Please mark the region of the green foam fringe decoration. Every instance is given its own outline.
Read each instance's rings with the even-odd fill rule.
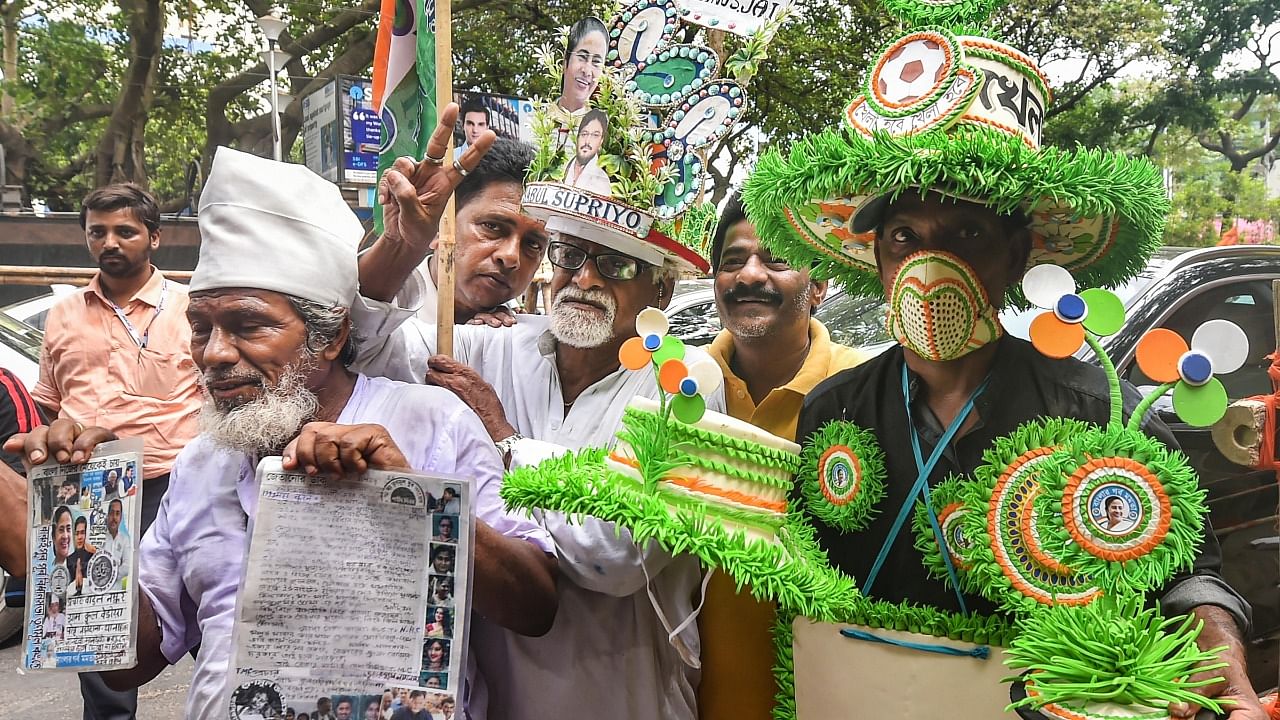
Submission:
[[[698,557],[705,566],[725,571],[740,589],[748,584],[755,598],[776,600],[780,607],[815,618],[832,618],[848,615],[858,594],[852,579],[829,566],[826,554],[819,548],[812,529],[797,515],[789,515],[777,533],[778,543],[748,538],[742,530],[726,530],[712,513],[721,511],[705,504],[673,507],[660,495],[644,492],[637,481],[606,469],[604,449],[588,449],[510,472],[504,479],[501,495],[508,508],[527,510],[537,508],[562,512],[570,516],[589,515],[629,529],[638,545],[654,539],[671,554],[687,553]]]
[[[795,683],[793,641],[794,635],[793,624],[796,614],[786,613],[779,608],[772,634],[775,648],[775,664],[773,671],[778,690],[772,712],[772,720],[796,720],[797,712],[795,697]]]
[[[1023,620],[1019,634],[1008,647],[1006,666],[1031,673],[1027,684],[1038,693],[1010,705],[1009,709],[1028,706],[1038,708],[1050,703],[1061,704],[1079,711],[1088,702],[1104,702],[1166,710],[1170,702],[1189,702],[1222,713],[1221,703],[1198,694],[1195,689],[1221,681],[1220,677],[1191,682],[1186,679],[1199,672],[1220,669],[1229,664],[1219,661],[1218,653],[1226,647],[1203,651],[1195,644],[1204,623],[1193,615],[1165,618],[1157,608],[1144,608],[1141,594],[1109,595],[1083,607],[1045,606]]]
[[[1008,435],[997,438],[991,447],[984,451],[982,464],[975,469],[974,480],[965,486],[967,493],[964,501],[971,511],[963,518],[965,535],[972,541],[971,566],[966,576],[971,588],[1007,611],[1021,613],[1033,611],[1042,605],[1038,601],[1022,593],[1005,574],[995,556],[992,537],[988,528],[988,513],[996,485],[1009,466],[1025,454],[1038,448],[1056,448],[1094,428],[1090,424],[1069,418],[1048,418],[1023,424]],[[1042,539],[1062,528],[1061,519],[1045,512],[1037,523]],[[1061,549],[1053,544],[1043,549],[1054,558],[1062,558]],[[1041,471],[1036,476],[1042,482],[1041,497],[1047,493],[1042,484],[1050,472]],[[1044,460],[1042,467],[1050,464],[1051,460]],[[1063,562],[1069,567],[1076,569],[1072,564]]]
[[[1047,548],[1060,555],[1065,563],[1095,577],[1103,587],[1144,592],[1161,586],[1176,573],[1191,568],[1203,537],[1208,509],[1205,501],[1206,491],[1199,487],[1196,474],[1185,455],[1142,433],[1118,425],[1103,429],[1095,428],[1079,435],[1054,458],[1060,470],[1041,475],[1045,502],[1059,502],[1056,510],[1061,511],[1061,498],[1069,477],[1082,464],[1091,458],[1114,457],[1128,458],[1143,464],[1159,480],[1170,500],[1171,520],[1165,539],[1147,555],[1123,562],[1110,562],[1084,551],[1071,537],[1062,522],[1042,526]],[[1145,504],[1145,498],[1138,494],[1139,500]]]
[[[808,439],[801,453],[797,480],[800,484],[805,509],[815,517],[827,524],[845,532],[854,532],[864,529],[879,510],[875,507],[885,494],[885,478],[884,455],[873,433],[849,422],[836,420],[827,423]],[[835,504],[824,494],[819,475],[819,462],[828,449],[838,445],[846,446],[857,458],[861,467],[860,485],[853,496],[843,504]]]
[[[936,541],[923,498],[917,501],[912,521],[915,537],[914,546],[921,554],[923,563],[930,577],[941,581],[951,588],[950,575],[941,549]],[[971,496],[972,491],[968,486],[969,482],[963,478],[951,476],[929,491],[935,515],[942,521],[941,515],[943,510],[954,503],[967,504],[966,500]],[[961,591],[967,593],[977,593],[968,577],[967,568],[957,564],[955,568]],[[948,543],[952,543],[952,538],[946,538]],[[971,508],[966,507],[966,511],[973,512]]]
[[[900,193],[910,188],[944,190],[953,195],[982,198],[1000,213],[1023,209],[1025,202],[1049,198],[1065,203],[1084,216],[1118,216],[1119,230],[1110,251],[1086,267],[1072,270],[1079,287],[1112,287],[1140,272],[1161,241],[1169,206],[1160,172],[1151,162],[1089,148],[1069,152],[1050,147],[1033,150],[1017,139],[994,130],[964,126],[893,139],[882,134],[869,138],[836,127],[795,142],[787,156],[775,149],[764,154],[742,191],[748,214],[770,251],[796,266],[812,267],[816,279],[836,279],[854,296],[883,297],[881,282],[875,270],[819,252],[791,228],[782,211],[827,198],[870,193]],[[1006,300],[1021,307],[1027,306],[1016,283]]]
[[[949,2],[924,2],[920,0],[883,0],[883,3],[890,14],[909,26],[938,25],[948,27],[981,24],[985,22],[994,10],[1004,5],[1007,0],[953,0]]]

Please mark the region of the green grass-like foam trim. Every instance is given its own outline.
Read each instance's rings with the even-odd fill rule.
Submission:
[[[798,455],[766,446],[762,444],[706,430],[675,420],[668,421],[673,444],[687,443],[706,448],[719,454],[740,459],[747,462],[781,470],[789,474],[794,474],[798,467],[800,460]],[[651,424],[659,421],[659,417],[654,413],[629,407],[624,411],[623,422],[624,426],[630,423],[640,423]]]
[[[800,455],[800,465],[797,476],[806,510],[814,516],[829,525],[846,532],[863,530],[878,511],[876,505],[885,495],[885,480],[884,455],[873,433],[846,421],[834,420],[825,424],[806,443]],[[822,491],[819,475],[819,462],[828,449],[837,445],[847,446],[856,455],[861,466],[861,485],[847,503],[838,505],[830,501]]]
[[[950,574],[941,549],[936,541],[923,498],[917,501],[913,515],[912,524],[915,536],[914,547],[922,554],[922,561],[930,577],[941,581],[951,588]],[[932,488],[930,494],[935,513],[942,522],[941,512],[952,503],[964,503],[971,491],[968,487],[969,481],[961,477],[952,476]],[[978,592],[968,577],[967,569],[957,563],[955,569],[961,592],[970,593]],[[967,506],[964,512],[973,512],[973,508]],[[956,554],[965,555],[966,551],[962,551]],[[952,538],[945,538],[951,544]]]
[[[950,2],[923,2],[919,0],[883,0],[883,4],[891,15],[910,26],[937,25],[950,27],[985,23],[995,9],[1004,5],[1007,0],[954,0]]]
[[[606,470],[604,449],[588,449],[510,472],[504,479],[501,496],[509,508],[527,509],[540,508],[575,515],[588,515],[626,527],[639,545],[652,539],[673,554],[688,553],[698,557],[704,565],[726,572],[740,588],[748,584],[754,597],[775,600],[781,607],[813,617],[830,618],[848,615],[858,594],[852,579],[832,568],[815,540],[813,530],[797,515],[791,515],[777,533],[778,543],[748,539],[743,531],[727,531],[705,505],[674,508],[661,496],[645,492],[632,478]]]
[[[1046,546],[1070,566],[1095,577],[1103,587],[1144,591],[1159,587],[1177,572],[1191,568],[1203,536],[1208,509],[1205,500],[1206,491],[1199,487],[1196,474],[1185,455],[1140,432],[1119,425],[1078,434],[1056,459],[1061,461],[1060,472],[1042,474],[1042,486],[1051,501],[1055,499],[1060,503],[1067,480],[1077,467],[1093,457],[1125,457],[1144,464],[1159,480],[1170,500],[1171,520],[1165,539],[1147,555],[1123,562],[1110,562],[1088,553],[1073,541],[1062,522],[1041,525]]]
[[[1006,663],[1012,669],[1032,672],[1029,682],[1040,695],[1011,704],[1010,708],[1058,703],[1077,708],[1088,702],[1108,702],[1164,709],[1170,702],[1190,702],[1221,713],[1220,704],[1195,692],[1196,688],[1221,680],[1217,678],[1188,683],[1185,679],[1200,671],[1224,668],[1228,663],[1220,662],[1217,654],[1222,648],[1204,651],[1195,643],[1204,623],[1191,615],[1165,618],[1156,607],[1145,608],[1140,594],[1108,595],[1084,607],[1044,606],[1022,621],[1020,631],[1008,648]]]
[[[909,188],[938,189],[958,196],[983,198],[1000,213],[1021,209],[1028,202],[1049,198],[1065,203],[1083,216],[1116,216],[1120,222],[1114,243],[1104,255],[1081,269],[1064,262],[1081,287],[1112,287],[1141,271],[1161,240],[1169,207],[1160,172],[1149,161],[1093,149],[1069,152],[1050,147],[1033,150],[1018,139],[993,130],[965,126],[894,139],[882,134],[869,138],[835,127],[796,142],[786,155],[775,149],[765,153],[742,190],[749,216],[770,251],[797,266],[812,266],[815,279],[835,278],[856,296],[881,297],[883,288],[877,274],[813,249],[787,222],[783,210],[834,197],[874,193],[899,193]],[[1008,300],[1025,306],[1019,288],[1011,288]]]

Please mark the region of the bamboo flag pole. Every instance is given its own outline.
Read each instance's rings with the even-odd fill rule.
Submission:
[[[437,353],[453,357],[455,270],[454,266],[455,232],[455,208],[453,195],[448,198],[440,223],[436,251],[438,299],[437,304]],[[451,0],[435,0],[435,83],[437,115],[453,100],[451,62]],[[445,154],[446,168],[453,162],[453,135],[451,131]]]

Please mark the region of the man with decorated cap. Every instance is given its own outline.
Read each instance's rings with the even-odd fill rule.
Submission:
[[[532,522],[506,514],[498,494],[502,463],[477,416],[448,391],[360,375],[347,368],[356,353],[348,310],[357,292],[356,248],[363,230],[335,187],[302,166],[275,162],[220,147],[201,198],[199,220],[202,239],[187,315],[192,327],[192,350],[206,395],[199,437],[179,455],[158,518],[141,542],[138,666],[106,675],[111,685],[136,688],[199,646],[184,717],[190,719],[223,717],[227,706],[223,694],[232,655],[231,632],[248,537],[247,526],[256,510],[255,466],[263,456],[283,454],[285,467],[308,472],[358,473],[369,466],[452,474],[473,479],[477,515],[475,609],[490,621],[530,635],[545,633],[555,615],[554,568],[548,536]],[[22,437],[27,455],[69,457],[72,448],[81,453],[111,434],[100,428],[71,428],[68,420],[47,430]],[[474,167],[480,152],[473,151],[462,156],[459,167]]]
[[[886,492],[872,519],[857,528],[841,527],[832,508],[804,502],[832,564],[856,578],[864,593],[881,600],[925,605],[947,611],[991,613],[994,606],[929,573],[910,531],[900,533],[903,506],[914,505],[920,486],[935,488],[950,475],[971,477],[995,440],[1038,418],[1063,417],[1107,425],[1111,395],[1104,371],[1037,341],[1037,347],[1003,333],[997,312],[1023,298],[1019,282],[1030,267],[1052,263],[1067,269],[1079,287],[1115,286],[1136,274],[1159,242],[1168,205],[1159,171],[1149,163],[1099,151],[1066,152],[1040,145],[1041,123],[1051,93],[1031,59],[1002,43],[946,27],[980,27],[995,3],[893,1],[890,9],[912,29],[884,50],[863,89],[843,113],[842,126],[799,141],[788,153],[768,151],[744,187],[748,214],[775,255],[842,283],[851,293],[888,298],[888,327],[900,346],[825,381],[808,394],[797,427],[797,440],[819,441],[828,421],[844,420],[871,431],[884,454]],[[1192,612],[1206,623],[1198,644],[1205,649],[1224,645],[1224,682],[1205,689],[1207,696],[1238,701],[1233,719],[1261,718],[1244,670],[1242,634],[1250,622],[1250,607],[1221,579],[1218,544],[1208,526],[1192,570],[1177,575],[1156,594],[1166,615]],[[1143,430],[1171,447],[1177,447],[1169,429],[1153,416],[1144,418]],[[1122,392],[1125,418],[1134,411],[1140,396],[1127,384]],[[1069,276],[1061,272],[1057,296],[1076,292]],[[1055,289],[1031,284],[1029,295],[1054,295]],[[1175,716],[1195,712],[1186,704],[1169,708]]]
[[[552,238],[547,254],[555,269],[551,282],[552,305],[547,316],[522,316],[515,327],[496,329],[464,327],[455,328],[455,360],[434,356],[436,328],[411,319],[414,297],[365,297],[354,309],[357,329],[368,338],[361,348],[361,367],[366,372],[448,386],[474,407],[513,466],[540,461],[552,451],[611,445],[626,406],[635,396],[658,397],[653,373],[621,367],[618,349],[637,334],[637,317],[648,307],[666,307],[678,272],[708,270],[700,251],[669,234],[676,211],[652,205],[664,182],[649,172],[649,134],[627,133],[619,118],[610,117],[601,152],[622,159],[613,199],[565,185],[562,172],[574,148],[557,146],[558,132],[545,107],[536,121],[543,149],[528,178],[523,203],[524,212],[543,219]],[[488,698],[472,694],[471,716],[517,720],[590,716],[631,720],[694,719],[700,646],[693,614],[702,575],[693,557],[668,555],[652,543],[639,549],[624,531],[596,519],[545,513],[538,517],[555,541],[562,575],[556,624],[544,638],[522,638],[478,618],[472,625],[474,655],[487,682]],[[360,272],[377,274],[380,284],[395,287],[405,270],[394,258],[428,252],[446,196],[431,189],[448,184],[434,178],[457,171],[442,165],[446,135],[437,131],[421,164],[400,160],[388,183],[394,194],[425,199],[415,218],[402,213],[395,246],[384,236],[364,255]],[[600,92],[614,99],[613,107],[629,102],[613,72],[600,77]],[[715,365],[703,352],[691,348],[684,362]],[[704,400],[708,409],[725,409],[719,387]],[[677,194],[687,203],[699,188],[692,183]],[[631,103],[631,118],[643,117]]]

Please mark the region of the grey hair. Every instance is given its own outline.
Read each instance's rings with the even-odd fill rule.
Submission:
[[[329,306],[313,301],[290,295],[287,299],[302,319],[307,330],[306,347],[309,355],[314,356],[336,339],[349,319],[349,309],[342,306]],[[349,366],[355,361],[357,353],[357,339],[354,330],[348,334],[337,360],[345,367]]]

